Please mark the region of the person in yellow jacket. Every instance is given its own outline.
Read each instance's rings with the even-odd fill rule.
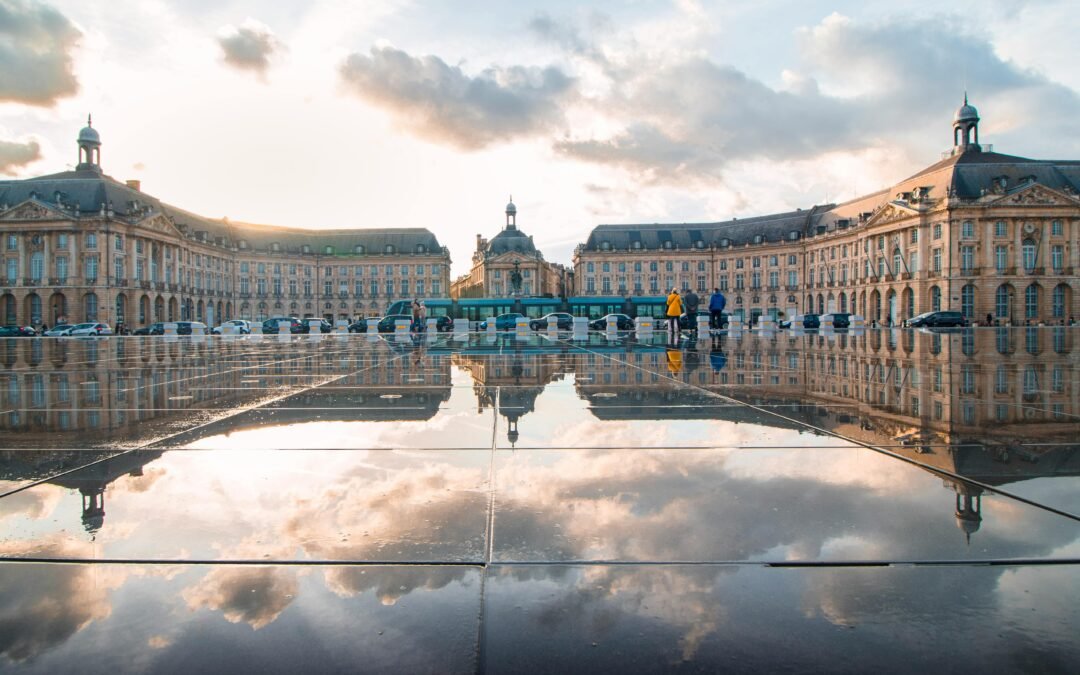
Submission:
[[[678,292],[677,288],[673,288],[667,299],[667,309],[666,313],[669,333],[679,334],[679,319],[682,313],[682,300]]]

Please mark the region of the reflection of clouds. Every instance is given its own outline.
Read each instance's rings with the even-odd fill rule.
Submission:
[[[182,596],[192,610],[203,608],[220,611],[230,623],[246,622],[256,631],[273,622],[292,601],[297,592],[298,584],[295,572],[286,568],[274,567],[219,567],[214,569],[195,584],[183,591]]]
[[[392,606],[402,597],[419,589],[430,591],[443,588],[455,581],[464,582],[471,572],[469,567],[389,567],[368,568],[352,566],[329,567],[325,571],[326,586],[336,594],[342,597],[347,597],[373,590],[376,597],[383,606]]]
[[[131,474],[122,476],[111,485],[110,489],[115,492],[146,492],[152,488],[154,484],[166,474],[166,468],[147,468],[139,475]]]
[[[52,565],[6,564],[3,581],[0,585],[0,653],[15,662],[30,659],[62,643],[94,621],[104,619],[112,611],[107,597],[111,589],[121,584],[124,578],[109,571],[83,565]],[[67,545],[58,539],[48,542],[35,542],[35,548],[53,556],[78,555],[78,551],[67,550]],[[0,556],[24,556],[20,543],[0,543]]]
[[[0,520],[13,517],[26,518],[37,520],[49,517],[63,498],[63,493],[59,490],[49,490],[29,489],[3,498],[0,510]]]

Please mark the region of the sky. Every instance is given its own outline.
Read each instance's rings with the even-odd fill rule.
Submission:
[[[575,248],[597,224],[712,221],[805,208],[883,189],[939,159],[951,144],[951,119],[966,90],[981,116],[980,139],[1000,152],[1045,159],[1080,159],[1080,51],[1074,38],[1075,4],[1064,0],[955,0],[950,3],[781,0],[734,2],[628,0],[620,3],[367,0],[231,0],[50,0],[0,0],[0,176],[25,177],[62,171],[78,162],[75,138],[91,112],[102,139],[102,168],[115,179],[140,179],[146,193],[208,217],[299,227],[426,227],[450,248],[455,276],[467,272],[477,233],[489,238],[501,229],[510,194],[518,207],[518,223],[551,261],[569,263]]]

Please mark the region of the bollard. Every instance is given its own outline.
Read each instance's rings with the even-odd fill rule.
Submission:
[[[453,336],[455,340],[467,340],[469,332],[469,321],[465,318],[454,320],[453,327]]]
[[[696,328],[699,335],[704,335],[709,333],[710,329],[710,316],[699,314],[696,319]]]
[[[221,328],[221,336],[232,336],[236,335],[237,331],[237,327],[233,324],[224,324]]]
[[[166,336],[170,336],[174,337],[177,336],[177,323],[173,322],[166,322],[163,327],[163,334]]]
[[[743,327],[742,317],[739,315],[733,315],[729,317],[728,328],[729,332],[740,332]]]
[[[490,335],[494,335],[496,331],[496,319],[493,315],[486,320],[486,332]]]
[[[573,337],[576,339],[583,339],[587,338],[588,332],[588,317],[578,317],[573,318]]]
[[[193,324],[191,327],[191,336],[203,336],[206,334],[204,325]]]
[[[263,335],[263,326],[262,322],[252,322],[250,325],[250,335]]]
[[[291,321],[278,321],[278,334],[279,336],[291,334]]]
[[[308,330],[309,334],[321,334],[321,327],[322,323],[321,319],[307,319]]]
[[[655,328],[655,320],[651,317],[637,317],[635,320],[635,333],[639,336],[647,336],[652,334]]]
[[[340,319],[336,321],[335,328],[335,332],[339,334],[348,334],[348,328],[349,324],[347,320]]]
[[[427,318],[425,324],[425,330],[428,335],[433,336],[437,334],[438,330],[438,322],[436,318]]]
[[[403,320],[399,319],[394,322],[394,336],[407,335],[410,331],[411,321],[407,320]]]

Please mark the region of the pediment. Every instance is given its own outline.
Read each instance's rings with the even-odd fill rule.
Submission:
[[[1005,207],[1020,206],[1073,206],[1077,205],[1077,199],[1041,184],[1032,183],[1000,197],[989,203],[988,206],[1001,206]]]
[[[877,211],[867,222],[867,225],[881,224],[909,218],[920,215],[920,211],[900,202],[890,202]]]
[[[184,235],[169,218],[160,214],[155,214],[137,223],[138,227],[145,230],[174,237],[181,237]]]
[[[535,258],[526,255],[520,252],[511,251],[494,257],[487,260],[488,263],[513,264],[515,261],[522,264],[536,262]]]
[[[0,214],[0,220],[5,221],[67,220],[71,219],[71,214],[41,203],[31,198],[12,207]]]

